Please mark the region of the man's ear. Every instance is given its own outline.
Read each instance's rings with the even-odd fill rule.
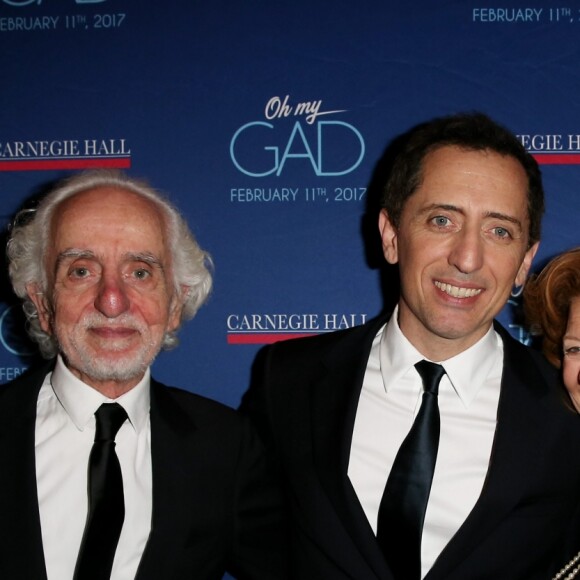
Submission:
[[[537,251],[539,246],[539,242],[535,242],[526,252],[515,279],[515,286],[521,286],[525,283],[532,264],[533,259]]]
[[[172,299],[170,307],[168,326],[168,330],[172,331],[176,330],[180,327],[183,308],[185,303],[188,300],[191,290],[189,286],[181,285],[179,294],[175,294]]]
[[[36,283],[30,283],[26,285],[26,289],[28,296],[35,306],[38,313],[38,317],[42,330],[48,334],[52,334],[50,310],[46,294],[40,291],[40,286]]]
[[[398,245],[397,230],[391,221],[386,210],[382,209],[379,215],[379,229],[381,237],[384,257],[389,264],[396,264],[398,261]]]

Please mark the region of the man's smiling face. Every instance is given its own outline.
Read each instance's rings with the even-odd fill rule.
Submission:
[[[424,160],[421,184],[405,203],[398,228],[392,224],[385,210],[380,213],[379,224],[385,257],[389,263],[400,263],[401,295],[399,303],[399,324],[404,334],[418,350],[433,360],[444,360],[470,347],[488,331],[493,319],[505,304],[513,286],[524,283],[538,244],[528,248],[528,183],[526,173],[517,160],[487,150],[481,151],[467,150],[452,146],[444,146],[427,154]]]

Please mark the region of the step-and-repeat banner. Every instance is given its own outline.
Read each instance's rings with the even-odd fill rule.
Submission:
[[[119,167],[164,191],[184,213],[200,243],[215,260],[215,289],[208,304],[182,329],[179,349],[161,354],[153,369],[157,379],[236,405],[248,385],[252,361],[261,345],[278,339],[351,327],[377,315],[388,303],[396,287],[392,272],[382,271],[373,192],[382,154],[393,139],[424,119],[459,111],[482,110],[514,131],[542,165],[547,195],[547,211],[537,268],[558,252],[580,244],[580,70],[580,12],[577,2],[460,0],[282,0],[0,0],[0,224],[3,232],[16,210],[60,177],[88,167]],[[11,380],[36,360],[36,350],[24,337],[22,316],[3,272],[0,296],[0,382]],[[517,338],[527,342],[515,300],[502,312],[501,320]]]

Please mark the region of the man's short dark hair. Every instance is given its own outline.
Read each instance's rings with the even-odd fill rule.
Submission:
[[[536,161],[525,149],[515,135],[483,114],[476,113],[464,113],[438,118],[418,126],[409,132],[394,160],[381,196],[380,206],[386,210],[393,225],[398,228],[403,208],[407,200],[421,184],[424,159],[428,153],[446,146],[454,146],[470,151],[492,151],[500,155],[512,157],[520,163],[526,173],[528,182],[529,246],[540,239],[542,216],[544,212],[544,194],[540,170]]]

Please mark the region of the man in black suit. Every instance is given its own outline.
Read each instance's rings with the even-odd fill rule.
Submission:
[[[201,250],[179,213],[151,187],[117,172],[97,171],[75,176],[57,186],[25,220],[16,220],[9,243],[10,275],[16,294],[23,299],[31,333],[48,362],[45,367],[0,388],[0,577],[8,580],[127,579],[152,580],[221,579],[226,570],[240,578],[269,580],[285,576],[283,529],[281,525],[281,503],[265,469],[262,450],[246,420],[224,406],[191,393],[161,385],[150,377],[150,366],[160,349],[175,346],[177,328],[203,304],[211,288],[210,257]]]
[[[406,137],[393,162],[382,195],[378,220],[384,258],[399,267],[400,296],[393,314],[349,330],[274,344],[262,351],[256,365],[256,380],[245,399],[243,408],[252,415],[277,463],[287,491],[292,517],[292,561],[295,578],[312,580],[392,580],[425,578],[429,580],[526,580],[551,578],[554,560],[580,499],[580,421],[566,406],[555,374],[540,356],[511,338],[494,319],[513,290],[524,284],[538,245],[544,202],[540,171],[536,163],[513,135],[480,113],[440,118],[415,128]],[[436,370],[435,386],[419,372],[425,367]],[[429,435],[418,444],[413,433],[428,424]]]

